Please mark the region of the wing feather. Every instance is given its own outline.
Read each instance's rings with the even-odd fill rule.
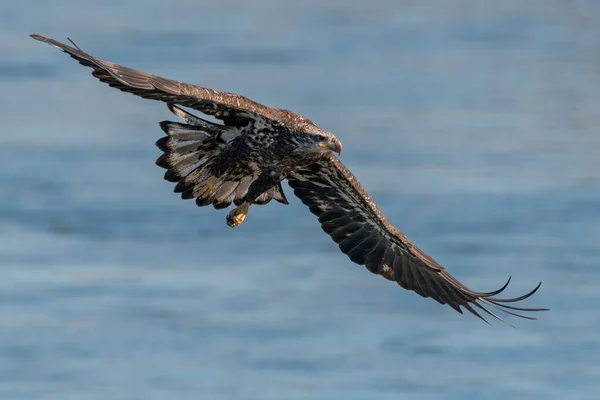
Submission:
[[[508,282],[501,288],[489,293],[472,291],[447,272],[445,268],[413,244],[398,230],[389,223],[354,176],[335,156],[331,155],[318,162],[294,172],[288,178],[289,184],[300,199],[318,219],[324,232],[328,234],[339,246],[341,251],[357,264],[364,265],[370,272],[381,275],[396,282],[403,288],[414,291],[424,297],[429,297],[462,313],[461,307],[487,322],[480,312],[499,320],[505,322],[501,317],[490,311],[487,307],[495,308],[509,314],[526,319],[536,319],[520,312],[546,311],[542,308],[525,308],[510,306],[504,303],[514,303],[528,298],[539,289],[539,285],[526,295],[513,298],[499,298],[495,297],[507,287]]]

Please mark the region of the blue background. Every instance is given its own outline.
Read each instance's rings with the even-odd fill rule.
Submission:
[[[314,1],[61,1],[3,0],[0,10],[0,399],[8,399],[448,399],[597,399],[600,394],[599,240],[600,236],[600,3],[596,1]],[[492,326],[404,290],[350,262],[321,231],[316,220],[284,185],[291,204],[254,207],[243,225],[233,230],[225,225],[225,213],[180,200],[153,162],[159,154],[153,143],[163,135],[156,123],[173,117],[162,103],[142,100],[100,84],[82,67],[59,51],[27,37],[33,32],[63,40],[68,36],[93,55],[170,78],[242,94],[268,105],[295,110],[337,135],[344,145],[343,162],[354,172],[393,224],[476,291],[497,289],[512,274],[508,295],[520,295],[542,280],[542,289],[525,305],[553,308],[536,323],[510,318],[519,331],[495,322]]]

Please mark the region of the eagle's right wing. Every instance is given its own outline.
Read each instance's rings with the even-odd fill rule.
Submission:
[[[447,304],[462,314],[461,306],[485,321],[476,308],[502,321],[504,321],[485,306],[493,307],[510,314],[529,319],[537,319],[517,312],[530,312],[547,310],[538,308],[523,308],[507,305],[526,299],[538,290],[540,284],[528,294],[514,298],[501,298],[495,297],[507,287],[508,281],[501,289],[491,292],[475,292],[468,288],[447,272],[445,268],[413,244],[398,230],[389,223],[355,177],[341,162],[337,157],[332,155],[292,174],[288,179],[293,191],[318,219],[322,228],[339,246],[341,251],[357,264],[364,265],[371,272],[398,283],[403,288],[414,291],[424,297],[430,297],[442,304]]]
[[[247,125],[248,121],[258,116],[278,122],[285,122],[285,117],[292,113],[287,111],[268,107],[237,94],[219,91],[167,79],[136,70],[94,57],[84,52],[72,42],[74,47],[61,43],[53,39],[34,34],[31,34],[32,38],[52,45],[64,51],[83,65],[93,68],[92,75],[104,83],[121,90],[144,98],[158,100],[192,108],[223,121],[225,125],[234,126],[242,126]]]

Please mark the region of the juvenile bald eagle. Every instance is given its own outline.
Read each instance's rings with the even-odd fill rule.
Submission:
[[[547,310],[538,308],[524,308],[511,305],[529,297],[537,291],[541,283],[526,295],[514,298],[495,297],[506,288],[510,280],[501,288],[492,292],[475,292],[449,274],[445,268],[410,242],[402,233],[389,223],[354,176],[332,152],[341,153],[341,143],[333,134],[321,129],[308,119],[291,111],[268,107],[236,94],[218,91],[163,78],[115,64],[89,55],[71,41],[71,46],[37,35],[30,35],[35,39],[58,47],[80,63],[93,69],[92,75],[108,85],[144,98],[163,101],[174,114],[183,119],[184,123],[164,121],[159,124],[166,135],[155,144],[164,152],[155,163],[166,170],[165,179],[177,183],[174,190],[185,199],[194,199],[198,206],[212,205],[217,209],[227,208],[232,202],[237,206],[228,213],[226,221],[232,228],[242,223],[251,204],[266,204],[273,199],[284,204],[289,204],[280,183],[286,179],[296,195],[317,216],[322,228],[352,261],[424,297],[429,297],[462,313],[461,306],[486,322],[480,311],[502,321],[500,317],[485,307],[492,307],[521,318],[536,319],[521,313]],[[221,124],[206,121],[183,110],[178,105],[196,110],[220,120]]]

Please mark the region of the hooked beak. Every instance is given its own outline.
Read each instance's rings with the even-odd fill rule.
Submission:
[[[319,146],[337,153],[339,155],[340,155],[342,150],[342,146],[340,141],[336,139],[332,139],[331,141],[325,142],[320,143]]]

